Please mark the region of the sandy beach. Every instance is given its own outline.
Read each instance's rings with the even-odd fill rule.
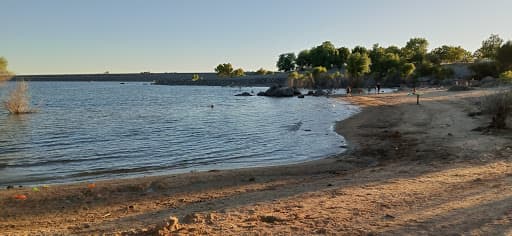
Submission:
[[[429,89],[421,91],[421,105],[416,105],[416,97],[403,92],[388,94],[334,98],[345,100],[362,107],[362,112],[346,120],[337,123],[336,130],[347,139],[349,144],[347,153],[307,163],[284,166],[201,172],[173,175],[96,182],[93,187],[85,183],[49,186],[27,187],[0,190],[0,235],[267,235],[512,235],[512,132],[488,130],[484,132],[471,130],[488,125],[490,118],[485,116],[468,116],[470,112],[478,111],[478,101],[488,90],[477,90],[461,92],[448,92],[444,90]],[[179,224],[171,224],[170,217],[176,217]],[[26,195],[26,200],[14,199],[18,195]]]

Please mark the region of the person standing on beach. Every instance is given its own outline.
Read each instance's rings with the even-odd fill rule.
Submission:
[[[347,86],[346,89],[346,96],[352,96],[351,94],[352,88],[351,90],[351,86]]]
[[[377,83],[376,86],[376,93],[379,94],[380,92],[381,87],[380,83]]]

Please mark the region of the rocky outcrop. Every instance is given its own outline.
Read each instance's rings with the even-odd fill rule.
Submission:
[[[242,93],[234,95],[236,96],[254,96],[250,93],[248,92],[244,92]]]
[[[299,95],[300,93],[301,92],[296,89],[288,87],[283,87],[278,85],[274,85],[264,92],[262,92],[258,93],[258,96],[280,97],[292,97],[295,95]]]

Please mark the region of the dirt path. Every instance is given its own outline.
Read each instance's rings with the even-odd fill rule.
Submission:
[[[421,105],[415,105],[415,97],[402,93],[363,97],[342,98],[365,107],[362,112],[337,125],[337,130],[347,138],[351,149],[348,154],[308,163],[288,166],[195,173],[157,177],[99,182],[94,189],[88,189],[85,184],[54,186],[36,193],[28,189],[0,190],[0,233],[7,235],[44,234],[123,234],[154,235],[163,229],[162,222],[172,216],[179,217],[180,225],[171,235],[413,235],[445,235],[462,234],[485,235],[512,235],[512,135],[510,131],[484,135],[470,130],[485,124],[486,117],[469,117],[467,113],[476,109],[475,101],[483,92],[477,91],[454,93],[430,90],[422,96]],[[24,202],[11,197],[22,192],[29,197]]]

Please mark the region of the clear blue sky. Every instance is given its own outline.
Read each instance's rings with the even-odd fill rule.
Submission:
[[[260,68],[275,69],[275,63],[279,54],[287,52],[297,52],[330,39],[337,47],[343,46],[352,47],[358,45],[369,47],[376,42],[384,46],[394,45],[403,46],[410,37],[424,37],[428,39],[432,48],[445,44],[460,45],[473,52],[492,33],[496,33],[506,40],[512,39],[512,0],[345,0],[201,0],[1,0],[0,56],[8,58],[11,70],[19,74],[74,73],[101,73],[105,71],[115,73],[149,71],[154,72],[210,72],[219,63],[231,62],[235,67],[243,67],[246,71]]]

